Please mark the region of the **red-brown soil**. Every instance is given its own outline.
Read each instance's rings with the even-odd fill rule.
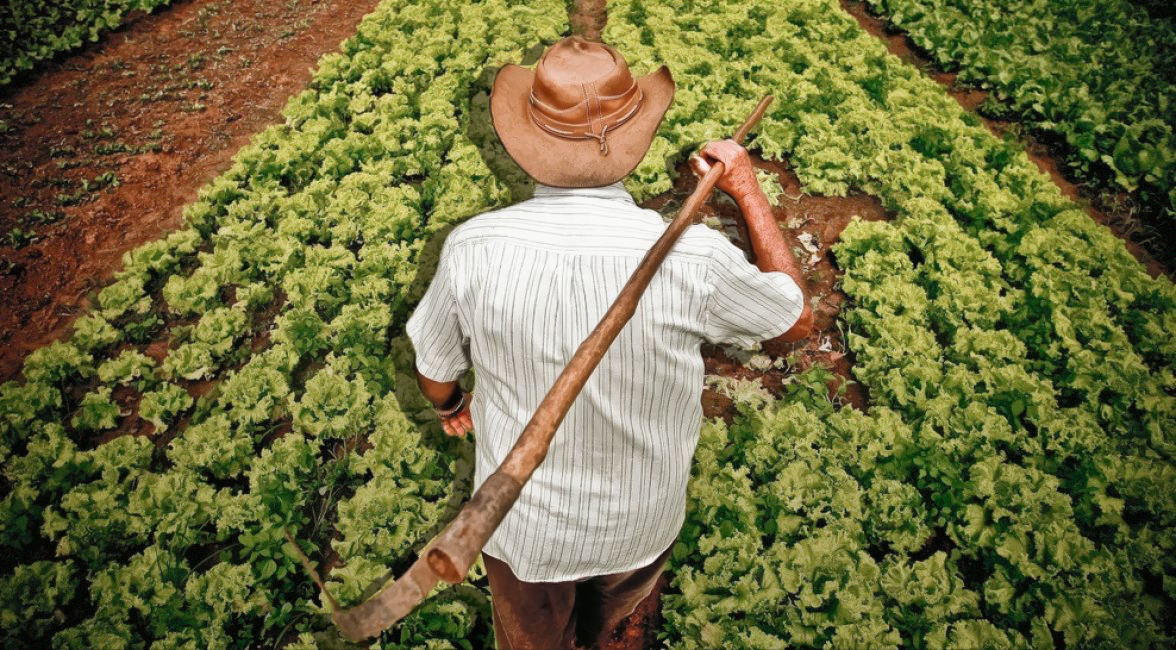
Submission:
[[[158,238],[182,225],[182,207],[196,198],[197,190],[230,166],[232,155],[255,133],[280,120],[280,109],[307,84],[318,60],[354,33],[360,18],[375,8],[378,0],[294,0],[238,2],[223,0],[181,0],[154,13],[135,12],[121,28],[76,54],[64,56],[0,90],[0,118],[8,127],[0,130],[0,381],[15,377],[26,354],[67,334],[76,315],[88,304],[92,292],[108,281],[125,251]],[[32,241],[17,249],[11,245],[32,236]]]

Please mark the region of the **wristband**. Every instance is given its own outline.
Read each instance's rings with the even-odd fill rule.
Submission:
[[[447,409],[435,408],[436,413],[443,419],[447,419],[455,416],[462,412],[465,409],[467,400],[467,394],[463,391],[460,392],[460,398],[455,406]]]

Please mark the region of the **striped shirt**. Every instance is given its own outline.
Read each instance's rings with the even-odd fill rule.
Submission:
[[[507,563],[521,580],[532,582],[564,581],[631,570],[649,564],[674,541],[683,522],[690,465],[700,430],[704,365],[698,348],[703,341],[748,345],[785,333],[802,313],[803,293],[786,273],[762,273],[719,233],[701,225],[689,227],[656,273],[631,320],[614,341],[556,433],[549,452],[484,550]],[[445,241],[434,279],[408,324],[419,373],[436,381],[456,381],[472,366],[477,377],[472,409],[476,441],[476,487],[497,469],[551,385],[606,310],[666,225],[656,212],[639,208],[620,182],[605,187],[564,189],[537,185],[533,199],[475,217],[454,230]]]

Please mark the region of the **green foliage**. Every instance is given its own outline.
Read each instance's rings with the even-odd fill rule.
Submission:
[[[225,275],[218,266],[201,266],[189,276],[171,275],[163,288],[163,297],[172,312],[182,315],[200,314],[216,306],[222,289],[228,281],[220,279]],[[227,261],[222,258],[214,260],[218,264],[232,265],[233,261]],[[214,262],[210,259],[205,261],[206,264]]]
[[[183,582],[190,569],[182,559],[158,545],[153,545],[134,555],[126,565],[112,563],[91,578],[89,600],[96,610],[93,616],[74,627],[64,630],[54,639],[55,645],[68,648],[85,646],[91,643],[105,647],[132,647],[143,644],[147,639],[166,634],[173,624],[181,623],[185,617],[183,602]]]
[[[151,647],[168,648],[225,648],[240,647],[249,640],[240,637],[233,622],[236,615],[261,616],[271,608],[271,594],[257,584],[248,565],[222,562],[214,565],[207,572],[190,574],[184,586],[183,599],[185,612],[184,625],[168,631]]]
[[[145,383],[152,381],[154,377],[155,360],[134,349],[123,350],[119,356],[104,362],[98,367],[97,373],[102,383],[127,385],[134,384],[141,389]]]
[[[61,611],[73,598],[78,586],[78,579],[72,564],[53,561],[39,561],[17,566],[12,574],[0,579],[0,636],[4,641],[4,646],[14,650],[34,647],[29,641],[43,636],[56,625],[56,613]]]
[[[248,318],[246,312],[239,308],[221,308],[204,313],[198,322],[192,336],[194,341],[207,347],[213,355],[219,357],[224,355],[232,348],[234,343],[244,332],[248,324]]]
[[[129,312],[133,314],[141,314],[147,311],[151,305],[151,300],[145,290],[145,279],[140,276],[127,276],[102,289],[98,295],[98,301],[101,308],[101,315],[109,320],[115,319]]]
[[[259,424],[278,419],[285,412],[284,407],[290,393],[289,374],[298,355],[282,345],[276,345],[263,353],[255,356],[243,367],[230,375],[221,383],[216,408],[225,410],[233,421],[246,425]]]
[[[242,306],[215,308],[205,312],[192,330],[178,328],[172,332],[183,331],[183,339],[187,341],[169,352],[160,368],[166,377],[193,380],[208,378],[216,374],[221,360],[232,350],[234,343],[246,333],[250,320]]]
[[[794,393],[793,404],[773,403],[762,410],[740,401],[742,415],[729,427],[717,422],[704,425],[689,493],[687,521],[673,556],[675,568],[674,591],[665,596],[666,624],[676,646],[687,647],[899,647],[901,628],[888,611],[879,584],[882,570],[870,552],[883,546],[903,524],[896,522],[866,529],[861,523],[871,517],[864,508],[921,510],[917,500],[874,487],[886,476],[902,476],[904,469],[896,457],[910,435],[892,415],[880,410],[872,419],[848,411],[830,415],[821,385]],[[931,534],[926,528],[916,532],[920,548]],[[742,621],[738,626],[725,623],[733,618]],[[824,427],[822,419],[834,418]]]
[[[768,171],[760,169],[756,169],[756,176],[758,184],[772,206],[778,206],[780,198],[784,191],[776,175]]]
[[[802,457],[759,479],[756,467],[776,457],[761,446],[740,455],[737,421],[716,466],[707,466],[705,434],[686,529],[675,557],[682,565],[681,598],[667,597],[667,644],[744,647],[919,647],[1052,645],[1055,634],[1071,645],[1162,648],[1168,639],[1159,602],[1142,584],[1156,574],[1144,564],[1173,546],[1166,499],[1144,496],[1119,468],[1144,466],[1151,486],[1171,464],[1172,390],[1173,288],[1165,280],[1151,280],[1109,234],[1067,203],[1025,157],[992,137],[920,73],[889,56],[830,1],[748,6],[731,3],[663,3],[614,10],[604,39],[632,59],[669,62],[679,85],[662,151],[676,151],[731,130],[757,97],[770,91],[777,98],[752,142],[768,157],[786,156],[808,192],[840,194],[855,186],[875,194],[900,217],[895,223],[851,223],[835,250],[852,303],[845,317],[857,378],[870,390],[870,418],[888,414],[890,431],[855,424],[882,442],[905,430],[895,464],[863,473],[858,457],[834,455],[840,419],[815,420],[775,405],[764,409],[786,419],[754,420],[757,437],[792,436],[822,453],[814,461]],[[848,538],[805,569],[829,571],[848,602],[861,603],[852,627],[837,626],[836,609],[803,590],[784,592],[809,606],[758,616],[759,596],[774,604],[782,598],[768,576],[792,560],[772,554],[775,535],[792,545],[825,545],[830,534]],[[960,605],[944,612],[906,612],[852,577],[927,561],[940,561]],[[639,167],[629,186],[648,192],[663,188],[662,169]],[[1140,560],[1118,553],[1121,544],[1131,544]],[[721,52],[723,66],[699,64]],[[866,636],[835,640],[835,631]],[[1121,498],[1133,503],[1130,524]],[[745,395],[748,409],[762,400]]]
[[[54,384],[70,379],[87,376],[93,373],[91,356],[83,352],[71,343],[56,342],[28,354],[23,367],[23,375],[27,381]]]
[[[180,386],[170,383],[165,383],[162,388],[145,393],[139,404],[139,416],[153,424],[156,430],[161,432],[167,429],[176,416],[189,408],[194,403],[190,394]]]
[[[99,430],[113,428],[121,415],[121,411],[118,405],[111,400],[111,390],[110,386],[104,386],[88,394],[83,398],[78,410],[71,421],[72,426],[82,429]]]
[[[385,635],[377,645],[382,650],[408,650],[422,647],[439,650],[472,650],[491,646],[491,639],[485,635],[485,626],[491,614],[489,599],[486,592],[467,585],[463,585],[439,592],[401,622],[395,630]]]
[[[371,423],[370,395],[361,376],[350,377],[336,369],[336,365],[331,358],[326,366],[307,381],[304,393],[298,400],[291,399],[290,406],[295,429],[313,436],[332,438],[345,438],[357,436],[367,430]]]
[[[69,473],[61,477],[69,480],[63,485],[53,487],[63,493],[41,512],[40,543],[54,545],[57,557],[75,557],[86,566],[103,566],[113,558],[141,544],[150,533],[136,515],[128,510],[129,494],[135,489],[138,479],[146,474],[146,467],[150,460],[152,447],[149,441],[140,437],[120,437],[89,452],[78,452],[60,443],[60,437],[54,436],[46,450],[56,451],[63,448],[71,454],[62,459]]]
[[[122,338],[123,334],[99,313],[92,313],[78,319],[74,326],[73,342],[83,351],[93,351],[117,342]]]
[[[195,343],[184,344],[169,352],[162,365],[161,370],[164,376],[170,379],[180,379],[197,380],[209,377],[213,374],[214,361],[211,351],[207,346]]]
[[[180,262],[194,254],[201,241],[199,233],[190,227],[169,234],[165,239],[147,243],[123,254],[122,261],[123,266],[114,276],[119,279],[135,277],[148,281],[173,272],[177,269]]]
[[[186,428],[183,435],[170,442],[168,457],[178,467],[207,472],[214,477],[224,479],[242,474],[248,468],[254,453],[252,436],[235,431],[233,424],[225,414],[219,412],[204,421]]]
[[[387,396],[376,403],[375,428],[370,437],[373,448],[355,459],[355,471],[366,479],[351,498],[339,502],[337,529],[342,536],[333,546],[342,557],[355,558],[346,567],[332,573],[340,599],[357,599],[371,581],[382,576],[387,566],[410,555],[428,541],[430,527],[452,516],[447,498],[469,488],[466,484],[453,485],[455,475],[467,482],[472,467],[468,442],[457,460],[448,459],[423,441],[421,431],[404,414],[394,398]]]
[[[0,16],[0,52],[4,53],[0,60],[0,86],[6,85],[19,73],[30,69],[62,52],[78,48],[87,42],[95,42],[108,31],[120,27],[124,14],[136,10],[149,10],[169,4],[169,0],[87,0],[69,3],[48,2],[44,0],[13,0]]]
[[[999,2],[968,0],[868,0],[867,4],[908,35],[916,45],[930,53],[940,66],[959,71],[959,81],[991,91],[990,99],[982,107],[1005,119],[1011,117],[1065,143],[1069,166],[1084,179],[1098,181],[1130,191],[1142,187],[1148,200],[1176,217],[1172,188],[1176,182],[1176,121],[1172,118],[1176,87],[1169,72],[1176,61],[1176,29],[1169,20],[1150,16],[1130,0],[1024,2],[1011,7]]]
[[[6,459],[11,445],[24,438],[38,423],[37,417],[63,405],[60,391],[46,383],[29,381],[23,384],[7,382],[0,386],[0,446]]]

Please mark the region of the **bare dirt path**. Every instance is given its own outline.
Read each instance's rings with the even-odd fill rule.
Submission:
[[[379,0],[182,0],[152,14],[137,12],[118,30],[80,52],[60,59],[0,90],[0,381],[15,377],[27,353],[66,334],[93,289],[102,286],[119,266],[123,252],[164,235],[182,225],[182,207],[196,198],[197,190],[230,166],[232,156],[255,133],[280,120],[280,109],[308,83],[318,60],[355,32],[360,19],[375,8]]]

